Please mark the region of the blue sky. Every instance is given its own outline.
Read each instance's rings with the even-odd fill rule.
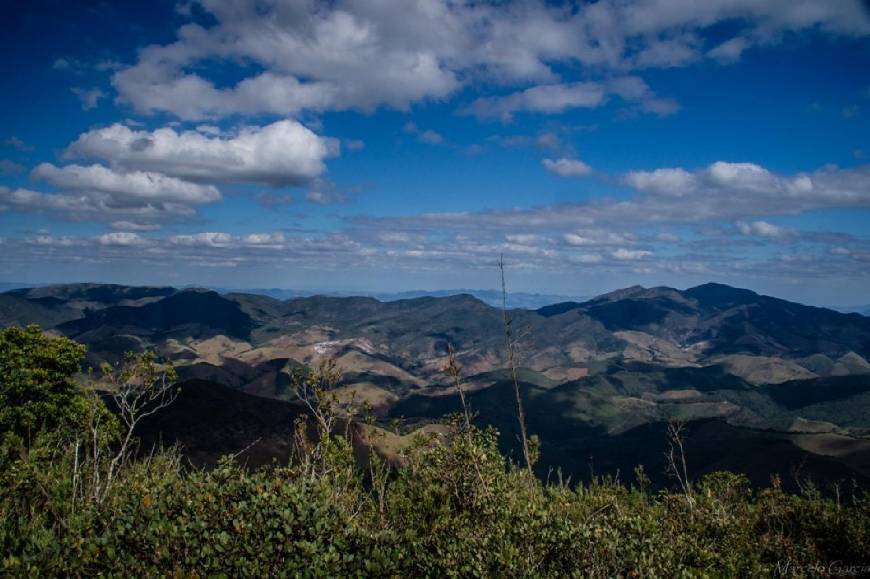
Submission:
[[[684,287],[715,280],[810,303],[844,305],[870,302],[870,13],[863,2],[759,0],[601,0],[597,3],[358,0],[335,1],[67,2],[38,0],[10,7],[0,35],[0,66],[9,82],[0,100],[0,279],[34,283],[76,281],[371,291],[496,286],[498,256],[504,254],[512,290],[587,295],[636,284]]]

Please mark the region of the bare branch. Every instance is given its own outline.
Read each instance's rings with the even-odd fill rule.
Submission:
[[[505,345],[516,401],[517,411],[524,461],[530,477],[532,473],[532,464],[524,412],[518,378],[516,348],[512,327],[512,322],[507,309],[506,286],[503,256],[500,256],[498,263],[501,279],[503,324],[505,339]]]

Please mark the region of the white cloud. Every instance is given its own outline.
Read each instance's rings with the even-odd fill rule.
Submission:
[[[38,246],[61,247],[72,247],[82,244],[82,240],[73,237],[67,236],[56,237],[51,235],[42,234],[28,240],[30,243]]]
[[[700,55],[698,48],[701,42],[698,36],[690,33],[667,39],[656,39],[651,41],[635,55],[633,62],[638,68],[666,68],[682,66],[697,60]]]
[[[510,243],[520,245],[538,245],[546,243],[547,239],[544,236],[535,234],[506,234],[505,239]]]
[[[130,232],[114,232],[101,235],[96,238],[100,245],[109,246],[132,247],[146,245],[148,240],[136,233]]]
[[[79,99],[83,110],[90,110],[97,107],[100,99],[105,98],[106,94],[101,89],[97,88],[86,89],[75,87],[70,89],[73,94]]]
[[[652,192],[658,194],[679,197],[689,194],[696,189],[696,177],[684,169],[674,168],[662,168],[650,172],[644,171],[633,171],[626,174],[623,179],[624,183],[638,190]]]
[[[285,243],[285,236],[279,232],[274,233],[261,233],[249,234],[242,237],[241,240],[243,244],[257,246],[279,246]]]
[[[31,173],[32,179],[45,181],[56,188],[58,192],[45,192],[22,188],[13,190],[0,186],[0,210],[5,207],[21,211],[58,213],[64,218],[76,220],[86,219],[121,224],[114,229],[144,230],[156,228],[153,222],[159,220],[174,220],[195,214],[193,206],[216,202],[222,198],[221,193],[214,186],[191,182],[152,171],[127,170],[122,167],[107,167],[95,164],[86,166],[75,164],[59,167],[49,163],[41,163]]]
[[[540,0],[508,2],[449,2],[442,0],[409,3],[404,0],[339,0],[330,3],[269,0],[210,0],[199,3],[215,23],[207,27],[189,22],[178,30],[176,42],[142,48],[134,65],[116,72],[111,81],[122,99],[143,113],[167,112],[189,120],[240,113],[290,115],[307,110],[374,109],[382,105],[406,111],[413,103],[450,97],[466,84],[540,84],[543,92],[514,97],[498,106],[498,116],[520,110],[557,112],[573,106],[596,106],[595,92],[557,95],[549,86],[562,84],[558,71],[573,68],[603,78],[635,68],[683,66],[706,53],[719,60],[736,59],[746,47],[740,44],[773,44],[785,36],[782,32],[815,29],[829,34],[862,35],[870,32],[870,20],[860,0],[828,2],[774,0],[689,2],[673,0],[602,0],[592,3],[557,5]],[[198,65],[216,60],[249,63],[255,72],[231,87],[218,87]],[[707,46],[704,31],[726,22],[740,22],[740,36],[713,48]],[[674,102],[646,98],[640,108],[660,115],[673,111]]]
[[[160,226],[156,224],[131,221],[125,221],[114,221],[109,225],[114,229],[124,231],[154,231],[160,229]]]
[[[634,195],[616,199],[602,199],[521,209],[502,209],[474,212],[432,213],[405,217],[377,218],[355,218],[352,223],[356,227],[408,231],[458,232],[474,239],[503,237],[506,232],[519,231],[530,234],[559,235],[566,246],[585,247],[611,246],[624,247],[642,238],[619,232],[636,231],[646,239],[654,236],[659,228],[689,225],[720,230],[720,235],[739,232],[732,224],[730,232],[726,226],[737,221],[754,222],[775,215],[793,215],[816,209],[834,207],[870,207],[870,165],[847,169],[827,166],[812,172],[787,175],[774,173],[754,164],[717,162],[699,170],[672,169],[667,172],[637,172],[631,182],[637,186]],[[787,236],[780,239],[793,243],[805,236]],[[674,195],[673,183],[677,183],[679,195]]]
[[[680,106],[674,99],[659,98],[644,80],[636,76],[621,76],[609,80],[606,84],[608,91],[618,96],[625,101],[637,107],[640,111],[664,117],[679,111]]]
[[[870,191],[864,189],[870,177],[870,166],[863,166],[852,169],[843,169],[833,166],[826,166],[812,173],[800,173],[790,176],[778,175],[757,164],[718,161],[705,168],[692,171],[676,168],[629,172],[623,179],[624,183],[640,191],[653,193],[658,195],[692,199],[684,201],[682,206],[688,210],[694,206],[707,205],[710,211],[717,211],[723,218],[732,215],[755,215],[767,213],[796,213],[817,207],[864,206],[870,203]]]
[[[48,163],[42,163],[32,171],[31,176],[36,179],[44,180],[61,189],[65,190],[106,193],[121,202],[132,199],[140,200],[167,201],[189,204],[210,203],[221,199],[221,193],[213,186],[188,182],[159,173],[142,171],[119,172],[100,165],[83,166],[74,164],[58,167]]]
[[[652,251],[640,250],[631,250],[620,248],[610,254],[612,258],[621,261],[633,261],[640,260],[646,257],[653,255]]]
[[[225,133],[219,127],[214,125],[203,124],[195,127],[195,130],[201,133],[212,136],[220,136]]]
[[[719,161],[714,163],[707,168],[705,175],[708,181],[717,186],[731,188],[739,188],[744,190],[762,192],[771,190],[783,184],[776,176],[761,166],[751,163],[731,163]],[[799,186],[800,182],[796,179],[795,184]]]
[[[577,247],[588,246],[600,246],[611,245],[630,244],[635,242],[635,236],[631,234],[625,234],[611,231],[601,230],[582,230],[584,231],[566,233],[562,237],[566,244]]]
[[[428,144],[442,144],[444,141],[444,137],[440,134],[435,131],[430,130],[426,130],[419,134],[418,139],[420,142]]]
[[[738,221],[736,225],[741,234],[748,236],[757,236],[773,238],[781,238],[793,234],[789,229],[774,225],[761,220],[750,222]]]
[[[338,192],[317,190],[313,190],[306,192],[305,199],[311,203],[322,205],[338,204],[347,202],[347,198],[345,195]]]
[[[22,188],[11,190],[5,187],[0,187],[0,210],[7,209],[36,212],[56,212],[73,219],[113,220],[120,216],[144,219],[169,219],[193,215],[194,211],[189,205],[165,201],[124,200],[110,194],[91,191],[74,191],[58,193],[46,193]]]
[[[417,136],[417,140],[422,143],[436,145],[445,143],[444,137],[438,132],[431,130],[422,130],[413,121],[408,121],[402,127],[403,132]]]
[[[175,235],[168,238],[168,242],[173,245],[186,246],[219,247],[229,247],[234,241],[233,236],[229,234],[220,232],[205,232],[196,234]]]
[[[593,171],[590,166],[584,162],[578,159],[573,159],[561,158],[559,159],[543,159],[542,164],[548,171],[562,177],[569,177],[584,176],[589,174]]]
[[[547,114],[558,114],[574,108],[597,108],[605,103],[609,94],[616,95],[636,110],[661,116],[667,116],[679,110],[679,104],[675,100],[659,98],[641,78],[636,76],[619,76],[600,82],[584,82],[540,85],[499,97],[486,97],[475,100],[465,111],[482,119],[499,118],[503,121],[511,121],[515,113],[524,112]]]
[[[538,148],[544,149],[557,150],[562,147],[562,142],[558,135],[552,132],[541,132],[535,140],[535,143]]]
[[[602,85],[592,82],[577,82],[579,83],[543,85],[533,87],[501,97],[487,97],[478,99],[471,104],[467,111],[480,118],[500,118],[505,121],[510,120],[516,112],[529,112],[547,114],[558,114],[570,109],[579,108],[596,108],[604,102],[606,94]]]
[[[297,121],[283,120],[261,127],[244,127],[231,137],[213,136],[194,131],[177,132],[169,127],[151,131],[137,130],[118,124],[84,133],[67,148],[67,157],[78,156],[103,159],[113,166],[132,171],[158,172],[175,178],[207,183],[226,183],[230,182],[261,183],[278,186],[304,183],[322,174],[325,169],[324,159],[337,154],[338,145],[336,140],[318,136]]]
[[[710,57],[724,64],[732,63],[737,61],[748,47],[749,43],[748,39],[738,36],[721,43],[706,54]]]

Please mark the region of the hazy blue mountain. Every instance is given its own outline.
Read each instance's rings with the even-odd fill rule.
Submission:
[[[372,297],[382,301],[395,301],[423,297],[446,297],[462,294],[469,294],[494,307],[502,307],[502,294],[500,290],[466,289],[455,289],[431,291],[423,290],[415,290],[399,292],[339,292],[327,290],[300,290],[276,288],[257,288],[231,289],[214,287],[210,288],[220,293],[248,293],[268,296],[282,300],[319,295],[333,297],[351,297],[355,296]],[[515,308],[536,309],[551,304],[574,300],[584,301],[589,297],[568,296],[553,294],[543,294],[519,292],[509,292],[507,296],[508,308]]]

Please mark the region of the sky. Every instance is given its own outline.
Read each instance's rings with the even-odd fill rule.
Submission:
[[[590,296],[629,285],[685,287],[716,281],[811,304],[844,306],[870,303],[870,3],[855,0],[600,0],[596,2],[396,0],[1,1],[0,72],[6,81],[0,95],[0,281],[28,283],[97,282],[370,292],[498,287],[498,257],[504,255],[509,291]]]

